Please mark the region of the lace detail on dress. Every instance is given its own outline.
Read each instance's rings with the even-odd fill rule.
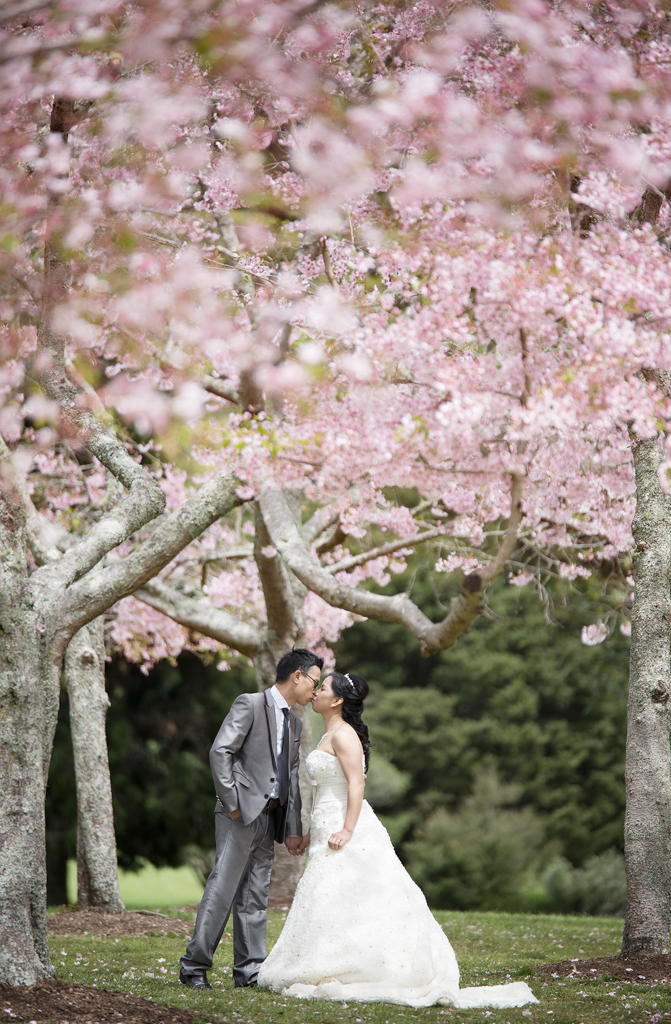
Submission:
[[[328,837],[343,827],[347,803],[347,783],[338,759],[322,750],[313,750],[305,761],[314,789],[309,860],[279,940],[260,969],[257,983],[274,991],[297,997],[390,1002],[413,1006],[431,1006],[440,1000],[461,1008],[485,1006],[514,1007],[537,1001],[526,983],[459,990],[459,972],[452,946],[430,911],[422,893],[397,858],[387,832],[365,799],[352,839],[341,850],[328,849]]]
[[[316,749],[310,753],[306,759],[306,768],[315,789],[313,800],[310,825],[311,831],[310,859],[327,852],[332,854],[343,851],[328,851],[328,838],[343,827],[347,808],[348,785],[338,758],[325,751]],[[358,833],[361,822],[361,815],[356,830]],[[373,813],[368,804],[364,800],[364,805]]]
[[[305,762],[307,771],[313,785],[317,785],[328,782],[331,779],[340,779],[346,781],[343,771],[337,756],[333,755],[322,749],[317,748],[308,754]]]

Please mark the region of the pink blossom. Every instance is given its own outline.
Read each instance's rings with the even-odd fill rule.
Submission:
[[[599,623],[583,627],[581,633],[581,640],[584,645],[589,646],[594,646],[603,642],[609,636],[609,631],[607,626]]]
[[[534,577],[532,573],[526,572],[520,572],[516,574],[509,574],[508,581],[511,585],[520,587],[525,585],[532,581]]]
[[[418,534],[439,524],[442,534],[420,550],[437,573],[476,572],[495,552],[509,521],[512,479],[522,481],[520,536],[548,556],[562,579],[586,578],[599,558],[629,557],[635,490],[629,433],[652,438],[671,417],[670,403],[641,380],[640,368],[671,365],[671,294],[667,244],[671,212],[664,203],[655,231],[632,217],[646,188],[666,189],[671,173],[671,42],[654,5],[637,2],[614,10],[569,0],[559,6],[532,0],[444,9],[433,4],[299,5],[231,0],[223,6],[155,0],[132,6],[116,24],[117,3],[92,1],[43,9],[27,23],[8,23],[0,40],[2,247],[0,427],[48,522],[83,531],[102,500],[101,469],[65,454],[68,426],[36,393],[31,369],[46,369],[36,351],[45,239],[53,228],[68,248],[70,286],[54,308],[51,327],[64,338],[68,371],[83,386],[76,405],[98,414],[96,395],[124,426],[119,436],[160,481],[173,511],[218,470],[236,473],[245,503],[269,480],[300,500],[305,520],[327,505],[340,515],[340,533],[313,557],[325,568],[391,540],[405,546],[337,573],[344,585],[384,586],[402,568]],[[265,630],[267,617],[256,565],[249,552],[254,526],[248,508],[211,527],[166,573],[166,580]],[[141,661],[171,655],[188,637],[137,602],[119,607],[113,642]],[[352,620],[309,594],[302,609],[311,643],[326,648]],[[47,130],[53,95],[96,100],[65,138]],[[57,37],[69,42],[34,59],[30,48]],[[533,576],[514,563],[510,584],[525,585]],[[603,641],[605,625],[586,626],[586,643]],[[217,547],[236,551],[235,559],[207,561]],[[221,654],[212,641],[192,642],[203,655]],[[669,461],[659,471],[669,489]]]

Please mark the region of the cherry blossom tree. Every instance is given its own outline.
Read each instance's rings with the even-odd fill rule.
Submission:
[[[119,598],[147,580],[201,531],[240,502],[237,479],[230,473],[216,473],[193,498],[158,524],[150,537],[127,558],[106,564],[106,556],[120,543],[163,512],[166,497],[158,482],[127,450],[98,412],[89,387],[77,388],[67,372],[65,334],[58,322],[59,308],[69,293],[71,266],[67,242],[60,236],[62,199],[69,187],[66,156],[67,138],[90,102],[59,97],[52,66],[47,73],[47,89],[52,96],[48,118],[43,203],[36,209],[34,195],[9,189],[10,218],[8,272],[36,302],[37,330],[30,330],[35,371],[64,436],[82,444],[128,492],[109,512],[101,507],[97,522],[84,534],[59,548],[60,536],[37,511],[19,465],[3,440],[0,452],[3,470],[2,529],[2,653],[0,674],[3,704],[3,785],[2,980],[11,984],[29,984],[52,973],[46,941],[44,847],[44,791],[57,713],[60,665],[69,640]],[[22,74],[39,54],[69,50],[78,41],[73,32],[54,38],[49,22],[36,46],[20,39],[9,38],[5,58],[19,79],[3,83],[22,86]],[[12,250],[12,234],[32,206],[42,226],[43,270],[38,283]],[[14,125],[5,130],[6,156],[31,156],[19,149],[26,136]],[[16,397],[4,406],[3,434],[16,443]],[[24,102],[33,107],[44,98],[38,77],[31,90],[18,98],[10,115]],[[6,334],[7,354],[12,356],[22,345],[11,326]],[[29,14],[43,4],[19,4],[4,16]],[[17,363],[5,365],[6,382],[17,376]]]
[[[634,733],[629,798],[639,808],[645,773],[654,768],[660,823],[671,811],[668,747],[668,581],[642,568],[663,554],[668,525],[661,441],[670,406],[658,372],[669,366],[668,216],[670,51],[665,10],[646,0],[619,3],[375,4],[220,0],[60,3],[17,2],[2,9],[1,69],[4,223],[0,249],[4,313],[2,388],[3,541],[0,676],[8,723],[3,734],[5,863],[0,931],[5,956],[0,981],[26,984],[50,973],[44,922],[43,795],[55,719],[60,666],[71,638],[114,606],[110,639],[139,659],[175,653],[185,645],[254,659],[263,686],[278,650],[293,642],[328,643],[357,615],[401,623],[429,654],[454,644],[482,610],[487,584],[503,570],[520,586],[553,574],[574,578],[611,559],[622,621],[631,603],[627,564],[638,483],[637,533],[648,531],[647,494],[658,512],[658,531],[637,541],[635,604],[632,709],[642,703],[656,739],[652,750]],[[638,835],[632,818],[627,840],[631,890],[625,948],[654,953],[669,945],[668,833]],[[439,591],[443,574],[462,571],[462,589],[440,623],[429,620],[406,593],[387,596],[378,591],[420,545],[429,545]],[[603,622],[586,639],[602,638]]]
[[[399,59],[388,25],[368,27],[375,99],[352,110],[345,163],[367,153],[376,191],[347,197],[334,231],[325,218],[300,269],[330,307],[327,332],[313,310],[293,350],[298,361],[330,370],[309,389],[322,418],[309,413],[310,436],[302,408],[286,400],[289,368],[281,339],[271,366],[256,366],[251,389],[248,371],[205,382],[208,391],[245,409],[257,436],[241,470],[260,492],[257,515],[282,562],[310,593],[340,610],[403,623],[429,652],[452,644],[480,611],[486,584],[507,563],[517,543],[518,562],[513,581],[521,584],[553,572],[569,577],[586,573],[594,561],[628,553],[633,512],[632,443],[639,488],[638,533],[648,516],[643,504],[662,460],[655,427],[667,417],[665,394],[650,366],[668,366],[667,181],[667,137],[662,114],[668,99],[668,54],[664,13],[647,4],[627,4],[604,12],[590,5],[565,6],[560,17],[533,3],[489,18],[475,8],[452,13],[450,34],[426,34],[430,13],[415,38],[414,61]],[[646,597],[647,579],[638,581],[634,634],[627,843],[631,895],[624,949],[652,953],[667,950],[669,929],[667,684],[668,634],[660,596]],[[401,568],[405,551],[422,539],[439,541],[437,570],[465,569],[463,590],[442,624],[427,621],[405,594],[388,599],[359,587],[364,578],[384,582],[392,554]],[[157,582],[139,596],[178,621],[237,647],[231,627],[213,632],[212,604],[229,613],[232,579],[247,573],[240,550],[222,545],[222,572],[202,589],[172,566],[177,592]],[[312,174],[321,178],[302,210],[308,231],[343,184],[343,155],[330,177],[322,161],[336,151],[326,126],[314,122],[293,132],[286,176],[300,169],[303,191]],[[278,484],[277,462],[296,460],[296,441],[314,472],[303,491],[305,501],[353,501],[323,536],[304,535]],[[256,304],[283,292],[286,252],[278,264],[267,251],[248,282]],[[411,482],[425,503],[417,517],[389,500],[389,489]],[[509,521],[499,552],[483,547],[483,526],[491,538],[503,517]],[[643,810],[662,802],[655,839],[648,825],[640,835]],[[667,563],[659,544],[639,541],[654,566]],[[586,633],[586,643],[603,640],[609,627],[599,622]],[[632,581],[625,570],[618,580],[626,613]],[[383,524],[396,537],[379,545],[369,535]],[[265,465],[263,434],[272,436],[273,467]],[[356,533],[370,541],[355,555],[350,551]],[[193,555],[192,564],[217,566],[206,553]],[[276,446],[280,418],[289,456]],[[645,752],[652,733],[657,737],[654,757]],[[412,32],[406,20],[401,28],[406,48]],[[656,236],[641,226],[660,219]],[[232,253],[242,247],[229,226]],[[283,466],[280,481],[291,479],[291,467]],[[327,337],[340,327],[340,346]],[[653,657],[650,634],[661,637]],[[669,532],[664,512],[659,536]],[[634,577],[644,562],[637,552]],[[227,550],[240,568],[233,573]]]

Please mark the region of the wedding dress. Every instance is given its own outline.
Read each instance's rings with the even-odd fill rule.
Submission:
[[[352,839],[340,851],[328,848],[328,838],[343,827],[347,803],[347,782],[337,757],[317,748],[309,754],[305,764],[315,790],[311,820],[311,841],[308,863],[281,935],[259,971],[258,985],[289,996],[335,1000],[356,1000],[424,1007],[439,1002],[459,1008],[511,1008],[538,1001],[526,983],[459,989],[459,967],[451,944],[430,911],[423,894],[397,858],[387,832],[365,799]]]

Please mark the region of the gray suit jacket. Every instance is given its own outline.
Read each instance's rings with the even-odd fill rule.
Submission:
[[[227,814],[240,807],[243,823],[248,824],[257,818],[265,806],[277,775],[276,736],[276,707],[269,691],[243,694],[236,698],[215,739],[210,752],[210,762],[217,796]],[[287,805],[277,809],[275,839],[283,843],[285,836],[302,836],[301,801],[298,776],[300,741],[302,723],[294,711],[289,711],[289,752],[290,784]]]

